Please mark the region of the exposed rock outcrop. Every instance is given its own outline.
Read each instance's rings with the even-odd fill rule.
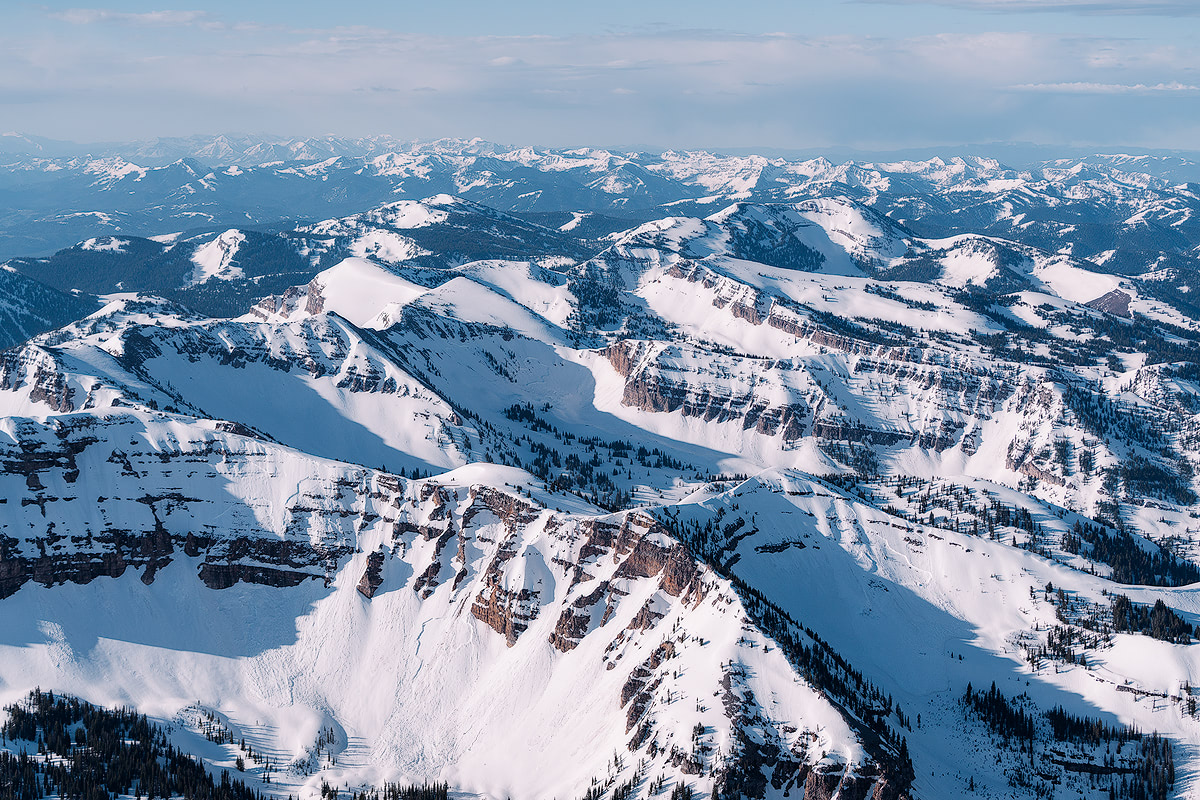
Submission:
[[[386,555],[380,551],[374,551],[368,555],[366,567],[356,589],[364,596],[369,599],[373,598],[383,582],[382,573],[382,566]]]
[[[1115,289],[1086,303],[1088,307],[1123,318],[1132,318],[1129,306],[1132,298],[1129,294],[1119,289]]]

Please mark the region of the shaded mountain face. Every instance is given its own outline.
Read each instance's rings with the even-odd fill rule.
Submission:
[[[17,345],[40,333],[56,328],[80,318],[98,308],[99,302],[86,294],[59,291],[52,287],[22,274],[11,268],[0,268],[0,349]]]
[[[300,221],[348,215],[400,198],[421,199],[445,192],[588,239],[670,214],[706,216],[734,201],[773,203],[828,197],[850,197],[932,239],[970,233],[994,236],[1099,262],[1124,273],[1143,272],[1156,263],[1167,266],[1200,244],[1197,190],[1200,166],[1186,158],[1100,155],[1011,166],[992,159],[977,157],[879,163],[715,155],[702,152],[624,153],[590,149],[560,151],[499,146],[479,141],[400,142],[386,137],[352,140],[335,138],[277,141],[228,136],[96,147],[85,153],[65,154],[59,146],[10,138],[0,160],[0,258],[48,254],[86,238],[154,232],[216,233],[234,227],[287,230]]]
[[[1198,558],[1196,410],[1200,402],[1200,317],[1191,303],[1194,249],[1135,270],[1025,237],[1022,221],[958,232],[936,215],[900,216],[900,191],[959,194],[1016,192],[1011,180],[1082,198],[1130,163],[1047,165],[1037,177],[1013,177],[994,161],[851,165],[668,153],[654,159],[586,151],[552,154],[445,143],[370,157],[409,180],[437,157],[464,170],[461,191],[534,174],[574,198],[586,189],[643,204],[678,185],[705,192],[611,231],[612,208],[529,218],[448,193],[397,199],[269,231],[231,226],[200,234],[96,237],[49,257],[13,260],[6,274],[27,308],[62,308],[16,329],[0,363],[0,701],[16,700],[40,684],[100,703],[133,705],[172,725],[174,739],[218,771],[242,761],[250,785],[281,796],[399,781],[447,780],[454,790],[493,797],[676,797],[935,798],[967,795],[1137,797],[1193,793]],[[1150,175],[1138,192],[1166,190]]]

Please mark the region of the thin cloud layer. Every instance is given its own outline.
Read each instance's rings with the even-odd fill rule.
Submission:
[[[1187,17],[1200,16],[1200,4],[1192,0],[952,0],[854,0],[864,4],[893,5],[931,5],[999,13],[1072,13],[1098,15]]]
[[[49,17],[76,25],[87,25],[99,23],[119,23],[139,25],[157,25],[170,26],[185,25],[211,20],[205,11],[191,10],[163,10],[147,12],[124,12],[107,9],[90,9],[78,8],[55,12],[50,12]]]
[[[1076,82],[1062,83],[1025,84],[1012,86],[1014,90],[1021,91],[1076,94],[1145,94],[1168,93],[1200,93],[1200,86],[1185,84],[1177,82],[1154,84],[1156,85]]]
[[[195,12],[130,13],[93,11],[56,13],[58,30],[43,39],[0,34],[0,107],[23,129],[64,138],[135,138],[233,130],[283,131],[295,135],[388,133],[414,137],[479,135],[493,140],[567,146],[589,144],[682,147],[900,147],[983,141],[1090,142],[1186,148],[1195,140],[1200,114],[1177,103],[1200,83],[1200,49],[1140,40],[1013,32],[949,33],[894,38],[853,35],[813,36],[665,30],[571,36],[432,36],[363,27],[298,30],[228,22]],[[68,35],[92,25],[105,35]]]

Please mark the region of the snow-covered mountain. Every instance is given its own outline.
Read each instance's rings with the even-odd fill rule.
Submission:
[[[1200,315],[1191,300],[1196,245],[1135,269],[1090,254],[1095,230],[1055,228],[1069,246],[1039,244],[1021,225],[1075,204],[1141,204],[1141,225],[1174,226],[1172,184],[1112,157],[1018,174],[986,159],[853,165],[671,153],[653,157],[592,151],[545,152],[446,142],[357,157],[419,187],[453,174],[451,193],[387,198],[313,223],[96,237],[47,258],[14,259],[7,274],[82,304],[22,329],[0,359],[0,701],[11,702],[37,685],[151,713],[212,768],[233,767],[240,749],[204,739],[214,721],[268,759],[245,774],[267,793],[293,796],[400,781],[445,780],[464,795],[625,799],[676,796],[854,798],[1200,796],[1200,730],[1193,693],[1198,661]],[[575,232],[592,214],[611,221],[619,203],[526,215],[475,200],[528,188],[533,175],[566,198],[606,195],[642,208],[623,230]]]
[[[552,227],[567,226],[579,236],[595,237],[676,212],[705,216],[733,201],[776,202],[831,196],[852,197],[932,238],[980,232],[1083,258],[1101,258],[1122,271],[1142,271],[1158,260],[1175,258],[1200,243],[1196,187],[1200,165],[1183,157],[1103,155],[1010,165],[980,156],[873,162],[715,155],[703,152],[624,153],[597,149],[549,150],[495,145],[477,140],[397,141],[391,138],[276,140],[226,136],[96,147],[67,156],[59,148],[13,138],[8,153],[0,156],[0,257],[48,253],[88,237],[156,231],[216,231],[238,226],[276,226],[349,214],[399,198],[419,199],[447,192]]]
[[[348,256],[367,257],[395,267],[445,268],[482,259],[533,258],[545,261],[576,260],[598,249],[565,234],[451,195],[437,195],[419,200],[395,200],[364,212],[269,232],[236,228],[191,235],[176,232],[147,238],[108,236],[93,238],[44,258],[22,258],[9,261],[10,268],[62,290],[82,290],[99,294],[124,291],[150,292],[184,303],[209,315],[232,316],[244,311],[250,303],[307,281]]]

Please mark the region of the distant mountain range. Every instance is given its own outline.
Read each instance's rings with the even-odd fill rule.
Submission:
[[[1062,230],[1071,227],[1079,257],[1102,257],[1106,251],[1173,254],[1195,248],[1197,162],[1181,156],[1094,155],[1011,166],[983,157],[871,162],[714,155],[700,152],[624,153],[587,149],[559,151],[497,146],[477,140],[404,143],[385,137],[349,140],[332,137],[274,142],[248,137],[213,137],[103,147],[91,153],[63,153],[63,145],[10,136],[0,138],[0,257],[47,254],[78,241],[106,234],[150,235],[181,231],[190,233],[239,226],[267,229],[348,214],[395,199],[450,193],[557,228],[583,213],[576,235],[607,233],[669,213],[708,213],[732,201],[777,202],[824,196],[848,196],[934,237],[963,232],[988,233],[1051,249],[1065,247]],[[1022,209],[1037,207],[1037,215],[1022,214]]]

